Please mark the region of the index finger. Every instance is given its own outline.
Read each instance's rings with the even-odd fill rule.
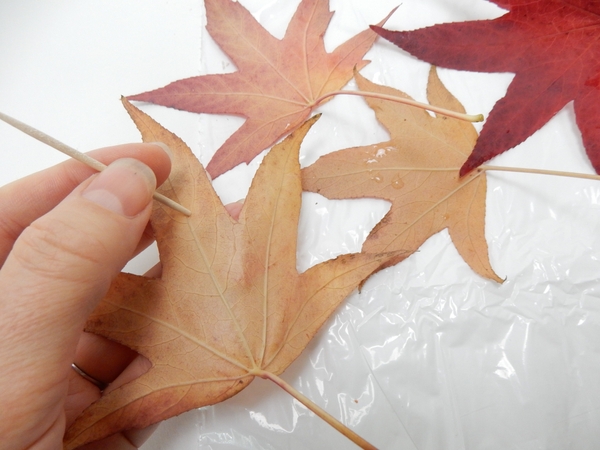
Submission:
[[[60,164],[28,176],[0,188],[0,266],[3,264],[15,241],[22,231],[35,220],[50,211],[59,203],[77,186],[97,171],[75,160],[69,160]],[[137,159],[152,167],[158,168],[156,173],[157,181],[159,185],[167,178],[170,172],[170,158],[159,145],[141,143],[107,147],[87,153],[104,164],[109,164],[115,160],[128,157]]]

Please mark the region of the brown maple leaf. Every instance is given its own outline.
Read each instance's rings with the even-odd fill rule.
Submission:
[[[301,198],[301,185],[298,153],[301,142],[316,116],[271,150],[258,170],[238,220],[229,215],[216,194],[202,166],[183,142],[133,106],[125,102],[127,110],[140,130],[144,141],[164,141],[175,153],[171,175],[161,188],[161,193],[191,208],[192,216],[188,218],[157,203],[151,219],[163,268],[161,278],[155,279],[121,273],[89,320],[86,329],[126,345],[148,358],[153,365],[146,374],[106,395],[87,409],[68,430],[65,439],[65,449],[71,449],[125,429],[141,428],[189,410],[225,400],[246,387],[256,376],[281,381],[277,377],[302,351],[323,323],[348,294],[370,274],[403,258],[397,254],[348,254],[317,265],[300,274],[296,268],[296,241]]]
[[[162,88],[128,97],[131,100],[145,101],[197,113],[228,114],[239,115],[246,118],[244,124],[219,148],[206,168],[213,179],[243,162],[248,163],[259,153],[296,128],[309,116],[313,108],[326,101],[323,97],[342,88],[352,78],[354,67],[361,68],[369,62],[361,59],[378,37],[370,28],[358,34],[329,53],[324,49],[323,36],[332,17],[327,0],[303,0],[291,20],[283,39],[277,39],[262,27],[241,4],[228,0],[205,0],[208,31],[215,41],[232,60],[239,70],[233,73],[198,76],[176,81]]]
[[[383,198],[392,202],[391,209],[380,223],[373,229],[363,246],[364,252],[380,252],[400,249],[412,253],[433,234],[447,228],[451,238],[459,253],[472,269],[483,276],[501,282],[490,266],[484,230],[486,189],[485,173],[478,173],[459,178],[459,168],[471,151],[478,136],[472,124],[442,116],[434,117],[425,111],[405,105],[376,98],[365,98],[369,105],[375,112],[377,118],[392,135],[389,141],[372,145],[341,150],[321,157],[317,162],[302,170],[303,189],[336,199],[367,197]],[[432,67],[428,85],[428,99],[431,104],[461,112],[465,109],[445,88]],[[360,90],[410,98],[406,94],[391,88],[374,84],[357,74],[356,78]]]

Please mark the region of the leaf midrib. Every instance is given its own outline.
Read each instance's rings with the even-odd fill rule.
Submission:
[[[216,356],[248,372],[251,370],[239,362],[234,359],[230,358],[227,354],[223,353],[199,339],[197,337],[174,325],[169,322],[159,319],[142,311],[133,308],[128,304],[117,304],[105,298],[104,302],[111,305],[145,318],[170,330],[175,332],[176,334],[185,338],[197,345],[212,353]]]
[[[310,100],[302,93],[294,83],[290,80],[280,71],[276,68],[273,64],[252,42],[248,40],[244,34],[240,32],[238,28],[229,20],[228,21],[229,17],[226,16],[225,18],[230,29],[233,30],[233,34],[238,37],[239,40],[246,42],[248,46],[252,48],[259,57],[272,69],[274,73],[278,75],[287,85],[309,104]],[[281,43],[282,41],[277,39],[271,35],[271,39],[276,42]],[[264,29],[257,21],[256,25]],[[265,30],[266,34],[269,32]]]

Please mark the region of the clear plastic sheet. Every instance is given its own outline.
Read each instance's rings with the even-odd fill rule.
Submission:
[[[459,256],[446,231],[433,236],[409,259],[370,278],[360,293],[353,293],[282,377],[381,449],[594,449],[600,447],[600,279],[600,183],[539,175],[488,173],[486,232],[492,265],[505,282],[501,285],[475,275]],[[118,95],[137,93],[187,76],[236,70],[203,29],[204,11],[199,0],[138,2],[130,0],[37,3],[17,0],[0,5],[1,108],[82,149],[139,139],[118,103]],[[308,449],[353,448],[352,444],[274,385],[259,379],[235,397],[220,404],[190,412],[164,422],[142,449]],[[369,199],[333,201],[305,192],[299,232],[298,266],[300,270],[343,253],[359,251],[365,236],[390,207],[386,201]],[[304,167],[333,150],[387,140],[387,134],[360,97],[338,97],[319,109],[324,114],[304,142],[301,158]],[[538,133],[516,148],[493,160],[493,164],[591,173],[570,103]],[[404,0],[387,26],[394,29],[412,29],[436,23],[499,17],[503,11],[485,0]],[[147,105],[144,109],[185,139],[205,164],[225,138],[243,122],[238,117],[194,115]],[[361,71],[368,79],[398,88],[424,102],[428,66],[380,39],[366,57],[373,62]],[[478,74],[440,69],[440,77],[471,113],[486,113],[504,94],[512,74]],[[387,14],[398,2],[394,0],[363,1],[331,0],[331,9],[336,11],[325,39],[329,50]],[[3,162],[0,172],[2,184],[53,162],[34,162],[31,155],[48,155],[48,151],[2,126]],[[275,36],[281,37],[299,1],[241,0]],[[244,197],[260,158],[215,180],[215,185],[225,203]],[[140,272],[157,257],[150,252],[129,268]]]

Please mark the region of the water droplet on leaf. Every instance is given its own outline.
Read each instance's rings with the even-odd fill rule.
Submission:
[[[395,189],[400,189],[404,186],[404,182],[399,174],[398,174],[394,176],[391,182],[391,186]]]
[[[378,172],[374,172],[371,177],[371,180],[376,181],[374,182],[381,183],[383,180],[383,176]]]

